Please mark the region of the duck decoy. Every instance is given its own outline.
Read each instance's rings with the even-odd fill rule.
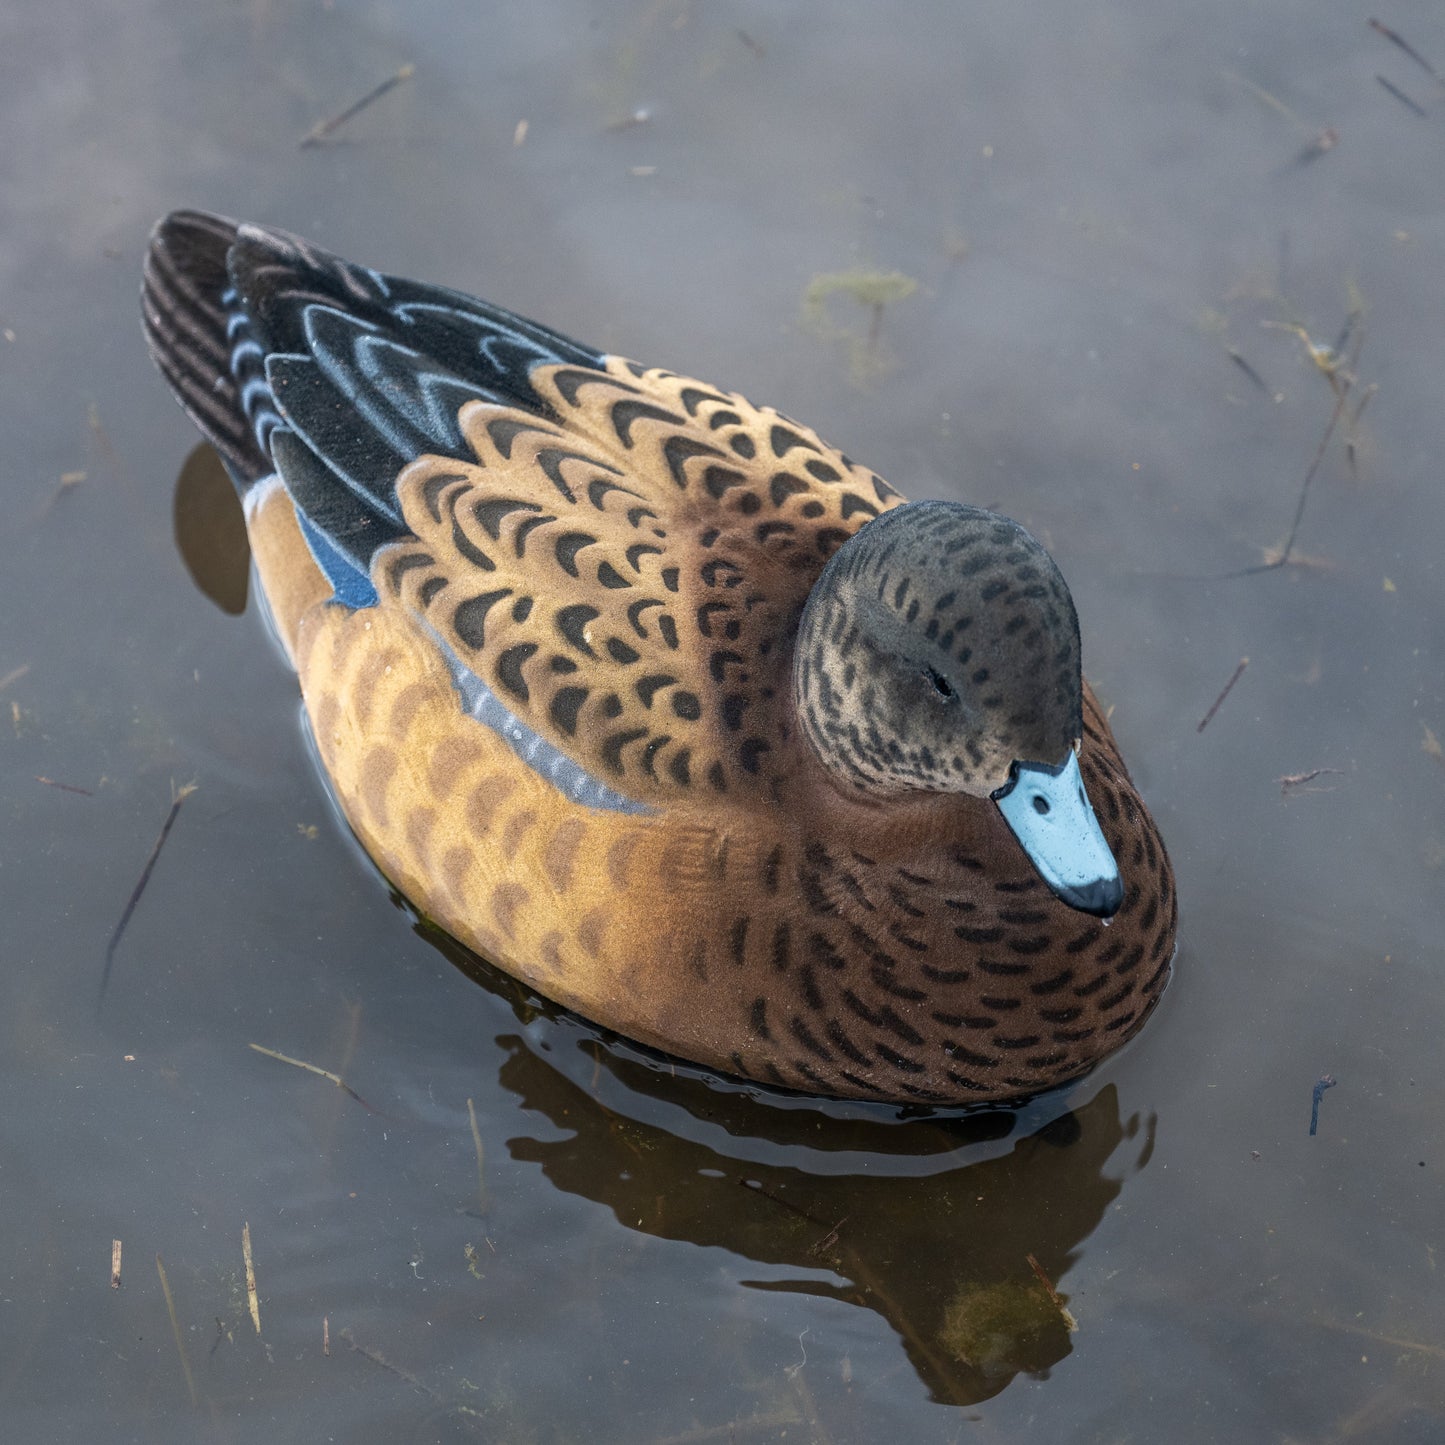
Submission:
[[[1162,993],[1175,951],[1176,897],[1168,856],[1082,674],[1075,604],[1049,553],[1013,520],[957,502],[913,502],[781,413],[681,375],[604,354],[476,298],[354,265],[281,231],[184,210],[157,224],[146,260],[142,310],[151,353],[185,409],[218,451],[241,494],[261,590],[297,674],[317,749],[345,815],[374,861],[425,918],[548,997],[625,1036],[734,1076],[819,1094],[948,1106],[1019,1097],[1075,1078],[1136,1033]]]

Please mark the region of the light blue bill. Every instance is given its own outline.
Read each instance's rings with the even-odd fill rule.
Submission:
[[[1075,909],[1107,919],[1117,912],[1123,900],[1123,886],[1117,866],[1086,795],[1075,754],[1072,749],[1064,761],[1053,768],[1037,763],[1015,763],[1009,784],[992,797],[1044,882],[1059,899]]]

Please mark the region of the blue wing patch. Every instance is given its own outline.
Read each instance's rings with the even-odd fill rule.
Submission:
[[[355,610],[377,605],[378,595],[369,577],[333,546],[323,531],[298,509],[301,531],[313,557],[332,586],[336,600]]]

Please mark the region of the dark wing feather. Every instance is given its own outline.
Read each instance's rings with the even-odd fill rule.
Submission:
[[[352,264],[288,233],[242,224],[229,253],[228,269],[258,340],[267,352],[303,352],[309,349],[308,319],[314,307],[340,312],[359,323],[367,324],[423,357],[432,369],[450,373],[488,393],[492,400],[534,411],[544,405],[528,381],[533,366],[560,362],[599,370],[605,357],[551,330],[460,292],[381,273]]]
[[[143,309],[151,352],[187,411],[219,451],[242,490],[278,470],[300,512],[313,550],[344,601],[372,600],[367,574],[376,548],[407,536],[394,486],[398,473],[418,455],[467,456],[456,414],[471,399],[547,414],[551,408],[529,380],[535,367],[559,364],[601,370],[606,358],[544,327],[472,297],[357,266],[289,234],[197,212],[176,212],[157,225],[146,261]]]

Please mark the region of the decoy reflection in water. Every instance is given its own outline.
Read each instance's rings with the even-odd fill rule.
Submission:
[[[538,1164],[555,1187],[608,1207],[623,1227],[659,1238],[720,1247],[769,1269],[767,1280],[750,1279],[746,1264],[731,1271],[749,1289],[821,1296],[878,1312],[897,1333],[914,1368],[935,1401],[961,1406],[992,1397],[1020,1373],[1043,1375],[1071,1352],[1067,1273],[1130,1177],[1147,1165],[1155,1141],[1153,1118],[1121,1118],[1116,1088],[1110,1083],[1076,1109],[1010,1141],[970,1148],[972,1119],[948,1117],[902,1125],[761,1105],[693,1079],[672,1078],[628,1061],[594,1040],[541,1055],[529,1038],[502,1038],[508,1056],[499,1078],[532,1118],[544,1117],[560,1132],[529,1130],[507,1142],[512,1158]],[[590,1055],[612,1077],[599,1088],[585,1086]],[[671,1108],[694,1115],[678,1133],[662,1125]],[[1031,1255],[1061,1295],[1053,1300],[1028,1263]],[[712,1145],[679,1136],[706,1126]],[[839,1166],[848,1153],[868,1163],[854,1172]],[[1001,1121],[984,1121],[982,1141]]]
[[[213,447],[202,441],[188,454],[175,483],[173,498],[173,525],[176,548],[198,589],[227,614],[240,615],[245,609],[249,586],[250,556],[244,517],[233,486]]]
[[[181,211],[158,224],[146,263],[143,315],[154,358],[240,489],[261,587],[300,682],[319,753],[351,826],[383,871],[428,919],[549,996],[622,1034],[738,1076],[823,1094],[950,1105],[1017,1097],[1079,1075],[1137,1031],[1164,989],[1174,948],[1175,896],[1167,855],[1081,674],[1075,606],[1054,561],[1017,523],[960,503],[914,503],[780,413],[676,374],[610,357],[482,301],[352,265],[286,233]]]

